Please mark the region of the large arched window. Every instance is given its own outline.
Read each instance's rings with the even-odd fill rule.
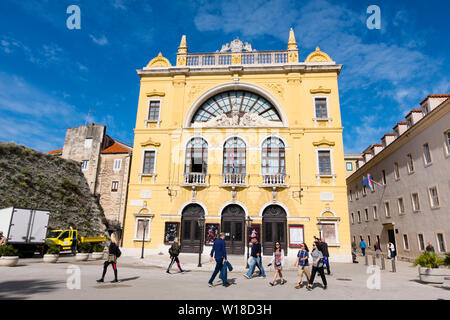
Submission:
[[[281,122],[281,118],[277,110],[271,103],[261,96],[248,91],[238,90],[233,90],[221,93],[220,93],[210,98],[199,107],[192,119],[192,123],[197,122],[206,122],[223,114],[229,119],[238,118],[234,120],[239,123],[234,123],[235,125],[240,123],[239,119],[240,119],[246,114],[256,114],[257,117],[261,117],[267,120]],[[251,120],[246,119],[247,122]]]
[[[202,138],[192,138],[187,145],[186,150],[186,156],[185,173],[207,173],[207,166],[208,146],[207,142]]]
[[[225,142],[223,154],[223,173],[234,173],[245,174],[246,170],[246,147],[245,143],[242,139],[235,137],[229,139]]]
[[[274,137],[269,137],[263,142],[262,147],[262,174],[285,174],[285,146],[282,140],[278,138]]]

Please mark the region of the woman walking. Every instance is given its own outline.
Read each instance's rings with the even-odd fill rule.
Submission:
[[[278,274],[279,276],[281,281],[281,285],[282,285],[286,282],[283,278],[282,272],[282,267],[284,264],[284,251],[281,247],[281,243],[277,242],[276,241],[274,251],[271,263],[270,262],[269,266],[273,264],[275,272],[273,280],[269,284],[274,287],[274,283],[277,277]]]
[[[313,250],[311,254],[313,265],[310,280],[307,288],[310,292],[312,290],[312,286],[314,282],[315,275],[318,271],[321,276],[324,287],[322,288],[327,289],[327,282],[325,276],[323,267],[324,265],[324,258],[322,253],[317,247],[316,243],[313,243]]]
[[[116,283],[120,281],[118,281],[117,272],[117,258],[121,256],[121,252],[118,245],[118,239],[115,233],[114,232],[111,236],[111,242],[109,246],[109,252],[107,261],[104,262],[103,273],[101,279],[97,280],[97,282],[104,282],[104,278],[108,267],[111,264],[113,268],[114,272],[115,279],[111,282]]]
[[[299,290],[302,286],[303,279],[303,275],[305,275],[309,283],[310,277],[310,270],[308,260],[309,256],[309,252],[308,248],[306,244],[300,244],[300,249],[297,255],[297,259],[295,265],[294,263],[294,267],[298,265],[298,284],[294,287]]]
[[[169,252],[171,259],[171,261],[166,272],[170,274],[170,270],[174,263],[175,262],[177,263],[178,269],[181,271],[179,272],[184,272],[184,270],[182,270],[178,256],[180,252],[180,246],[178,242],[178,237],[176,237],[175,236],[174,241],[170,249],[169,248]]]

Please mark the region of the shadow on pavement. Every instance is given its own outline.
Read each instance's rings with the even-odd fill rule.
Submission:
[[[57,289],[57,285],[64,283],[60,281],[51,281],[29,280],[18,280],[16,281],[9,281],[1,282],[0,285],[1,290],[0,295],[0,299],[24,299],[28,298],[28,296],[52,291]]]
[[[141,278],[138,276],[133,276],[135,277],[125,278],[119,278],[120,282],[123,282],[135,280]]]

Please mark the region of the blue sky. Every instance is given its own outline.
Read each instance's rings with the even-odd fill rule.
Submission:
[[[236,37],[248,42],[257,50],[285,50],[290,26],[294,28],[302,61],[317,45],[338,63],[344,65],[339,82],[345,149],[346,153],[363,151],[370,143],[375,143],[426,96],[431,93],[450,93],[450,28],[448,24],[449,1],[377,0],[336,1],[332,0],[291,1],[287,0],[257,1],[189,1],[105,0],[0,0],[0,141],[13,141],[45,152],[63,146],[66,128],[85,124],[86,120],[107,125],[108,135],[132,144],[138,98],[139,80],[135,70],[144,66],[161,51],[174,65],[178,45],[182,34],[186,34],[190,52],[213,52]],[[66,28],[67,6],[77,4],[81,10],[81,30],[70,30]],[[367,7],[373,4],[381,7],[381,30],[370,30],[366,27]]]

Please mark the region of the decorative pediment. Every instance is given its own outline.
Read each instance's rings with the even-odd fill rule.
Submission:
[[[161,52],[160,52],[157,57],[154,58],[148,63],[147,68],[158,67],[170,67],[171,65],[171,64],[167,58],[163,57]]]
[[[153,141],[152,138],[149,138],[148,140],[142,143],[141,144],[142,147],[153,146],[158,147],[162,144],[161,143]]]
[[[311,89],[310,92],[312,94],[318,94],[322,93],[323,94],[329,94],[331,93],[331,89],[327,89],[322,87],[323,86],[320,86],[316,89]]]
[[[157,91],[155,88],[153,91],[146,94],[147,97],[157,96],[161,97],[165,96],[165,93],[163,92]]]
[[[250,52],[254,51],[249,43],[245,42],[244,44],[239,38],[236,38],[236,39],[227,44],[223,45],[220,51],[221,53],[226,52],[239,53],[244,51],[249,52]]]
[[[333,62],[331,58],[325,53],[321,51],[319,47],[316,47],[316,50],[310,54],[308,56],[305,61],[306,62]]]
[[[322,140],[315,142],[313,142],[313,144],[315,147],[324,146],[330,146],[330,147],[335,145],[335,142],[333,142],[328,140],[324,137],[323,136]]]

